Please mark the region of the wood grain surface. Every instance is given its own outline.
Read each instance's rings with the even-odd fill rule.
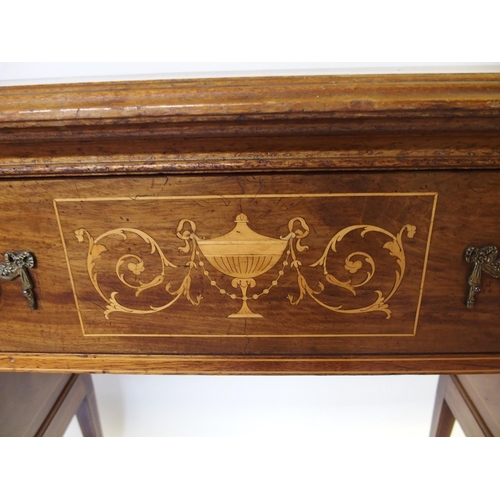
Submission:
[[[390,76],[198,80],[171,82],[131,82],[2,88],[0,95],[0,169],[3,251],[32,250],[38,261],[32,272],[39,308],[30,312],[17,281],[1,283],[0,370],[93,371],[175,373],[463,373],[500,371],[497,308],[500,282],[486,277],[473,310],[465,308],[469,267],[462,256],[467,245],[497,244],[500,184],[500,77],[496,75],[402,75]],[[244,271],[217,264],[210,256],[210,243],[220,238],[238,248]],[[271,266],[252,276],[248,266],[257,253],[262,259],[277,255]],[[239,241],[235,231],[241,214],[249,219]],[[251,311],[237,317],[243,301]]]

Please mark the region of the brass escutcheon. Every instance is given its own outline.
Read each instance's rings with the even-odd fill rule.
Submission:
[[[500,260],[498,260],[498,248],[493,245],[488,245],[481,248],[474,246],[467,247],[465,251],[465,258],[466,262],[473,264],[472,271],[468,279],[469,290],[466,301],[467,308],[472,309],[475,303],[475,295],[481,291],[481,275],[483,271],[494,278],[500,278]]]
[[[35,296],[33,290],[34,284],[29,273],[28,268],[33,268],[35,264],[35,258],[33,253],[28,251],[24,251],[20,252],[6,252],[4,255],[5,264],[0,264],[0,279],[7,281],[11,281],[18,277],[21,277],[21,282],[22,292],[28,302],[30,309],[34,310],[37,306]]]

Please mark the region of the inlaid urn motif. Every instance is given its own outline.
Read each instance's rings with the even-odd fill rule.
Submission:
[[[378,226],[360,224],[343,228],[332,237],[320,257],[310,266],[322,269],[324,278],[313,289],[302,271],[303,264],[298,255],[310,248],[301,243],[309,235],[310,229],[303,217],[294,217],[288,221],[288,234],[275,238],[257,233],[249,227],[249,219],[243,212],[235,217],[235,227],[228,233],[208,239],[198,235],[196,223],[189,219],[182,219],[177,223],[176,236],[185,244],[177,250],[189,256],[181,267],[173,263],[165,254],[152,236],[138,228],[120,228],[109,230],[95,238],[83,227],[74,232],[78,242],[88,241],[87,267],[88,275],[95,289],[107,303],[104,315],[108,320],[111,313],[123,313],[145,315],[156,313],[171,307],[183,297],[193,305],[198,306],[204,298],[202,294],[191,297],[192,274],[199,271],[220,294],[232,300],[241,300],[242,304],[238,312],[231,314],[227,318],[263,318],[261,314],[253,313],[248,302],[269,295],[274,288],[280,286],[280,278],[288,271],[296,274],[298,295],[287,294],[286,299],[294,307],[308,296],[321,307],[340,314],[357,314],[381,311],[389,320],[391,313],[388,302],[398,289],[405,275],[406,261],[402,240],[405,233],[408,238],[413,238],[416,228],[409,224],[404,225],[396,235]],[[394,281],[388,293],[378,289],[374,290],[375,298],[370,304],[348,309],[341,304],[330,304],[319,298],[328,285],[348,290],[353,296],[357,296],[357,290],[371,281],[376,271],[375,259],[364,251],[353,251],[344,259],[344,267],[352,277],[359,272],[366,274],[362,280],[339,279],[329,269],[329,261],[338,251],[337,246],[349,233],[357,232],[363,238],[370,233],[377,233],[388,239],[382,247],[395,260]],[[141,255],[129,252],[119,257],[114,267],[119,282],[126,287],[135,290],[135,296],[139,297],[143,291],[160,286],[169,275],[172,280],[166,283],[165,290],[172,298],[162,305],[142,309],[127,306],[118,299],[119,291],[115,289],[109,296],[101,290],[96,263],[108,249],[104,242],[109,237],[118,237],[127,241],[132,234],[150,246],[150,253],[158,255],[160,264],[159,272],[149,281],[142,281],[141,276],[145,271],[145,263]],[[241,290],[241,295],[224,289],[211,274],[214,269],[231,278],[231,287]],[[257,278],[272,270],[276,265],[278,270],[267,286],[249,295],[249,290],[256,288]]]
[[[248,306],[248,289],[256,286],[255,278],[271,270],[278,262],[287,247],[288,238],[278,239],[261,235],[252,230],[248,225],[249,221],[245,214],[240,214],[235,218],[236,226],[232,231],[222,236],[206,240],[197,239],[197,243],[202,253],[211,265],[221,272],[234,278],[231,285],[235,288],[240,287],[242,292],[242,306],[239,312],[228,317],[240,317],[244,318],[263,317],[259,314],[253,313]]]

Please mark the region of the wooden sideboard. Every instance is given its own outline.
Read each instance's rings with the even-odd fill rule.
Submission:
[[[7,87],[0,89],[0,163],[1,253],[6,255],[5,276],[22,260],[22,276],[0,281],[0,371],[152,373],[369,374],[394,373],[500,373],[499,285],[495,244],[500,244],[500,74],[330,76],[127,82]]]

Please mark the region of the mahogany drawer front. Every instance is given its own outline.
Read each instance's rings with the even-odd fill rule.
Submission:
[[[465,307],[469,266],[463,258],[466,246],[495,243],[499,213],[500,178],[496,172],[454,172],[382,173],[337,173],[300,175],[111,177],[29,181],[4,181],[0,204],[4,217],[4,250],[31,250],[38,262],[32,272],[38,304],[37,310],[30,311],[15,280],[1,285],[0,305],[2,310],[1,349],[3,353],[39,353],[87,355],[291,357],[379,356],[396,359],[400,356],[494,356],[499,352],[498,320],[495,314],[500,292],[500,282],[486,278],[473,310]]]

